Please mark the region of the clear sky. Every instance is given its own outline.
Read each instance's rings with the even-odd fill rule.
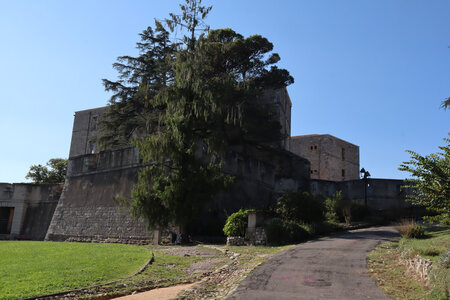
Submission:
[[[450,0],[326,0],[245,1],[228,0],[224,1],[206,1],[214,7],[206,21],[213,28],[229,27],[246,36],[258,33],[268,38],[281,58],[280,66],[288,69],[295,79],[295,83],[288,88],[293,105],[292,116],[292,135],[328,133],[360,146],[360,165],[370,171],[374,178],[404,178],[408,175],[397,170],[400,163],[410,158],[404,149],[410,149],[423,154],[436,152],[450,130],[450,112],[439,109],[440,102],[450,96]],[[153,19],[167,17],[169,12],[179,12],[178,0],[79,0],[75,1],[53,0],[0,0],[0,182],[25,182],[25,176],[31,164],[44,164],[52,157],[68,158],[74,112],[105,105],[109,99],[101,83],[102,78],[115,79],[116,73],[111,66],[119,55],[137,55],[135,44],[138,40],[138,33],[153,23]]]

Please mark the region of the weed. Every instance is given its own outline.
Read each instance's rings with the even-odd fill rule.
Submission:
[[[423,238],[424,236],[424,230],[423,226],[415,224],[415,221],[411,219],[403,219],[396,227],[397,231],[403,236],[401,237],[414,238]]]

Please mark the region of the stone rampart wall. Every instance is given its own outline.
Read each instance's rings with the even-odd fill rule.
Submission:
[[[52,240],[63,240],[74,237],[93,238],[146,239],[152,239],[152,233],[147,231],[145,222],[134,220],[125,209],[120,207],[117,200],[130,196],[132,187],[136,183],[140,162],[136,149],[130,147],[126,148],[69,158],[68,178],[45,239]],[[207,207],[199,219],[194,222],[193,229],[198,229],[195,233],[202,235],[220,235],[226,218],[226,214],[230,214],[242,208],[253,208],[266,209],[273,203],[278,195],[286,190],[309,189],[309,162],[287,151],[251,148],[241,152],[229,151],[223,171],[230,174],[236,175],[236,181],[230,191],[224,191],[217,195],[211,205]]]

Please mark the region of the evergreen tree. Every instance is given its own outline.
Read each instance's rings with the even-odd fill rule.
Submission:
[[[121,56],[113,66],[119,73],[119,80],[115,81],[103,79],[105,90],[113,92],[109,105],[101,125],[101,134],[98,141],[102,149],[118,146],[129,145],[132,137],[150,133],[153,124],[157,121],[156,112],[162,108],[153,106],[152,100],[161,90],[171,84],[175,78],[172,66],[177,44],[170,42],[169,33],[159,21],[155,21],[155,29],[149,27],[140,34],[141,42],[136,43],[140,55],[136,57],[128,56]]]
[[[206,26],[203,21],[211,8],[203,7],[200,0],[186,0],[186,5],[181,5],[182,15],[172,15],[166,23],[171,31],[182,30],[188,31],[182,44],[171,44],[170,58],[162,69],[170,80],[158,85],[158,80],[143,83],[143,79],[162,73],[161,69],[154,69],[153,59],[135,64],[133,59],[115,66],[126,81],[113,82],[105,81],[106,88],[116,92],[111,101],[111,106],[117,105],[118,110],[110,109],[107,116],[111,121],[111,134],[102,135],[104,139],[117,141],[122,139],[136,146],[143,161],[138,180],[132,191],[131,201],[127,202],[134,216],[146,219],[150,228],[175,224],[183,228],[211,201],[213,195],[229,186],[234,178],[221,172],[228,147],[234,145],[257,144],[269,144],[282,139],[279,122],[273,118],[271,103],[264,100],[264,90],[283,88],[294,81],[287,71],[272,66],[280,60],[278,54],[272,53],[273,45],[265,38],[257,35],[246,38],[230,29],[214,30],[205,35]],[[135,72],[146,76],[134,76]],[[116,125],[122,127],[114,131]]]
[[[442,100],[441,107],[442,108],[445,110],[449,108],[450,106],[450,97],[448,98],[443,101]]]

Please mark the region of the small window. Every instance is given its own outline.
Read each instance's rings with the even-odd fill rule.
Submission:
[[[313,150],[313,146],[310,146],[310,150]]]
[[[95,142],[90,141],[89,144],[89,152],[90,154],[94,154],[96,150],[96,146]]]
[[[314,170],[314,173],[317,173],[317,170]]]
[[[317,145],[315,145],[314,148],[316,151],[318,149]]]
[[[345,148],[342,148],[341,157],[342,155],[342,160],[345,160]]]
[[[345,169],[342,169],[342,177],[345,177]]]
[[[93,116],[91,122],[91,130],[95,130],[97,129],[98,117],[99,116]]]
[[[313,174],[313,170],[310,170],[310,173]]]

